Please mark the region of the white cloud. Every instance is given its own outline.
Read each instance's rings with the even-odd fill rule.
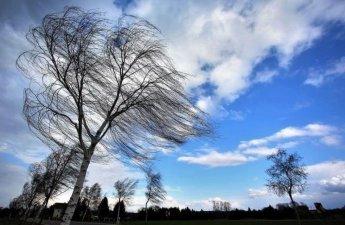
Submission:
[[[308,179],[311,184],[319,184],[332,183],[332,179],[333,177],[337,177],[340,175],[344,175],[345,173],[345,161],[342,161],[338,160],[336,161],[327,161],[312,165],[306,167],[308,174],[309,172],[309,177]]]
[[[337,140],[340,138],[336,134],[338,131],[336,127],[324,124],[314,123],[307,125],[303,127],[288,127],[284,128],[270,136],[265,137],[263,138],[246,141],[242,141],[239,146],[240,150],[241,149],[249,148],[255,146],[261,146],[280,141],[283,141],[287,139],[307,137],[317,137],[321,138],[321,142],[328,145],[333,144],[338,144]]]
[[[1,161],[2,168],[0,171],[0,206],[3,207],[8,207],[9,202],[15,197],[16,197],[21,193],[22,189],[22,187],[27,180],[28,178],[27,172],[25,168],[18,166],[9,164]]]
[[[183,156],[178,158],[178,161],[185,162],[193,164],[197,164],[204,165],[211,167],[233,166],[239,165],[242,164],[255,160],[255,158],[250,156],[247,156],[241,153],[228,151],[229,152],[221,152],[215,151],[213,150],[203,155],[191,156]]]
[[[128,13],[144,17],[159,27],[166,38],[169,52],[180,70],[197,75],[188,80],[186,84],[187,88],[195,88],[206,82],[211,82],[215,87],[215,99],[225,99],[230,102],[235,100],[256,82],[269,82],[277,73],[274,68],[263,71],[252,77],[253,68],[273,52],[282,66],[287,66],[292,58],[312,45],[314,41],[322,35],[322,25],[326,22],[333,20],[344,20],[342,10],[345,6],[345,2],[333,1],[322,2],[318,1],[256,1],[250,3],[239,1],[229,4],[225,1],[212,1],[201,4],[197,1],[175,1],[141,0],[132,5],[127,9]],[[204,65],[211,65],[210,71],[206,72],[202,70]],[[221,104],[222,100],[215,103]],[[205,101],[204,97],[199,101]]]
[[[327,145],[334,146],[339,146],[341,143],[341,136],[339,135],[328,135],[330,136],[326,136],[322,138],[321,137],[321,142]]]
[[[248,190],[248,194],[250,198],[253,198],[264,197],[268,195],[269,195],[269,193],[267,189],[268,188],[253,189],[255,188],[249,188]]]
[[[262,146],[263,147],[260,147],[248,148],[243,151],[243,153],[248,155],[263,156],[268,156],[276,153],[277,152],[277,148],[270,148]]]
[[[277,76],[278,75],[278,71],[274,70],[263,70],[265,71],[261,71],[257,73],[256,74],[256,75],[253,82],[262,83],[267,83],[272,81],[273,77]]]
[[[345,193],[345,175],[343,174],[335,176],[327,180],[327,179],[321,181],[322,185],[324,186],[327,191],[332,192]]]
[[[332,65],[325,69],[311,69],[306,80],[305,79],[304,84],[310,85],[315,87],[319,87],[323,85],[325,82],[336,78],[342,76],[344,77],[345,73],[345,57],[343,57],[335,62],[334,61]]]
[[[215,98],[212,96],[200,96],[196,104],[196,106],[202,110],[203,111],[214,117],[218,118],[222,118],[227,116],[229,114],[221,104],[219,104],[219,102],[220,100]]]
[[[341,143],[341,136],[337,133],[339,132],[336,127],[324,124],[312,123],[301,127],[286,127],[277,132],[272,135],[263,138],[248,140],[250,141],[241,141],[236,150],[230,151],[225,151],[223,152],[208,148],[204,149],[195,155],[182,156],[178,158],[178,161],[185,162],[192,164],[196,164],[205,165],[211,167],[235,166],[251,162],[263,157],[276,153],[278,148],[283,148],[285,149],[295,147],[303,142],[298,139],[305,138],[316,138],[323,144],[331,146],[339,146]]]

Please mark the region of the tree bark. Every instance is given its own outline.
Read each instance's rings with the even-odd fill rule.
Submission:
[[[301,225],[301,222],[299,214],[297,209],[296,204],[292,197],[292,195],[293,194],[289,193],[289,196],[295,212],[296,214],[297,220],[299,225]]]
[[[88,203],[85,209],[83,214],[82,221],[86,220],[85,219],[86,214],[89,209],[90,200],[88,199],[87,201]]]
[[[73,192],[69,201],[65,212],[61,222],[60,225],[69,225],[73,216],[80,194],[82,188],[85,180],[87,170],[90,163],[91,157],[85,156],[83,157],[83,161],[81,165],[80,172],[75,185]]]

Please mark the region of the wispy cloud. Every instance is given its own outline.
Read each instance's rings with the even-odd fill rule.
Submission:
[[[206,154],[193,156],[183,156],[178,158],[178,161],[185,162],[193,164],[197,164],[204,165],[211,167],[232,166],[243,164],[256,159],[253,157],[247,156],[238,152],[230,152],[232,151],[222,153],[217,151],[212,151]]]
[[[1,160],[0,163],[1,161],[2,168],[0,172],[0,207],[7,207],[12,198],[13,198],[17,196],[21,193],[22,186],[24,185],[25,181],[27,181],[28,177],[26,169],[22,167],[14,165],[11,165]]]
[[[315,87],[319,87],[321,86],[326,82],[341,76],[345,77],[345,57],[342,57],[342,58],[336,61],[331,65],[327,68],[323,69],[311,69],[306,80],[305,79],[304,84],[310,85]]]
[[[248,194],[250,198],[254,198],[263,197],[269,195],[269,193],[267,189],[268,188],[253,189],[255,188],[249,188],[248,190]]]
[[[323,138],[330,137],[334,137],[335,134],[337,134],[337,128],[333,126],[328,125],[324,124],[315,123],[309,124],[303,127],[287,127],[273,134],[273,135],[262,138],[246,141],[242,141],[239,146],[240,150],[254,146],[259,146],[271,144],[271,143],[280,141],[287,140],[294,138],[311,137],[318,137]],[[328,141],[323,141],[324,144],[328,144],[335,143],[330,140]]]
[[[278,71],[276,70],[263,70],[265,71],[261,71],[257,73],[256,74],[256,75],[253,81],[255,83],[267,83],[271,82],[274,77],[278,75]]]
[[[251,162],[275,153],[278,148],[292,148],[302,143],[301,139],[308,139],[319,140],[321,144],[332,146],[339,146],[342,142],[342,137],[336,127],[329,125],[316,123],[312,123],[301,127],[292,127],[292,126],[284,128],[277,132],[269,136],[262,138],[254,139],[247,141],[241,141],[235,150],[229,151],[221,151],[213,149],[209,149],[209,151],[204,150],[194,155],[184,156],[179,157],[177,161],[193,164],[198,164],[213,167],[235,166]]]

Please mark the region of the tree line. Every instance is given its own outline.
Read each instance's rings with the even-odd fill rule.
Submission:
[[[76,156],[61,149],[52,153],[45,159],[38,163],[35,163],[30,166],[28,171],[30,180],[23,185],[22,193],[18,196],[12,199],[9,205],[9,217],[15,218],[21,217],[24,224],[29,217],[33,217],[35,222],[41,224],[44,218],[52,218],[54,207],[47,208],[49,202],[70,188],[76,181],[76,175],[77,171],[76,166],[78,166],[80,161],[76,161]],[[113,213],[110,213],[107,196],[102,198],[102,189],[99,183],[96,183],[91,186],[85,186],[81,192],[76,205],[76,209],[73,214],[72,219],[83,221],[92,219],[92,217],[96,217],[98,221],[103,221],[107,217],[112,218],[114,216],[118,225],[120,222],[120,218],[124,218],[125,206],[130,204],[131,199],[135,193],[135,189],[138,183],[138,180],[127,178],[121,180],[117,180],[114,184],[114,196],[117,201],[114,208]],[[145,204],[146,215],[145,219],[148,220],[148,215],[147,211],[149,202],[158,206],[165,198],[166,192],[161,181],[161,175],[153,170],[152,165],[144,169],[146,176],[146,190],[145,195],[146,199]],[[64,214],[66,209],[67,205],[64,205]]]

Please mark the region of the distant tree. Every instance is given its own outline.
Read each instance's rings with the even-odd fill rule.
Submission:
[[[160,173],[154,173],[151,167],[146,172],[146,179],[147,183],[145,195],[146,196],[145,211],[145,221],[147,224],[148,216],[148,210],[147,212],[148,203],[150,202],[156,205],[159,205],[165,198],[166,192],[163,187],[161,180],[161,176]]]
[[[293,194],[297,192],[302,193],[306,186],[307,175],[306,171],[304,167],[301,163],[301,157],[296,153],[292,154],[288,154],[284,149],[278,149],[277,153],[271,155],[266,158],[274,163],[272,166],[265,171],[269,177],[266,185],[268,189],[272,191],[279,196],[288,195],[295,211],[298,222],[301,225],[300,217],[298,212],[297,205],[293,198]]]
[[[126,213],[126,206],[122,200],[120,203],[118,201],[115,205],[113,211],[113,216],[116,220],[118,216],[118,212],[119,212],[119,216],[120,218],[124,218]]]
[[[122,17],[114,24],[102,17],[101,13],[93,11],[84,11],[76,7],[66,7],[63,12],[49,14],[44,17],[41,24],[31,29],[26,36],[32,48],[18,56],[17,65],[33,84],[25,90],[24,115],[31,129],[44,143],[55,144],[69,150],[79,151],[82,156],[82,161],[74,188],[62,221],[62,225],[69,225],[85,180],[86,174],[91,161],[96,156],[105,152],[114,153],[123,160],[143,164],[151,158],[156,149],[168,149],[184,143],[190,138],[209,134],[211,130],[205,115],[187,96],[182,82],[187,75],[176,70],[172,61],[167,54],[160,31],[147,21],[132,17]]]
[[[102,193],[101,195],[102,190],[100,184],[98,183],[96,183],[92,185],[90,189],[90,194],[91,198],[90,199],[90,203],[91,209],[95,210],[95,208],[96,210],[101,201],[101,197]]]
[[[124,178],[126,179],[116,181],[114,185],[115,191],[115,196],[118,200],[118,204],[119,203],[122,201],[126,204],[129,204],[129,202],[134,194],[135,194],[135,189],[138,183],[138,180],[131,179],[127,178]],[[119,224],[120,222],[120,205],[121,207],[120,203],[118,208],[117,215],[116,223]]]
[[[101,222],[102,221],[104,220],[104,217],[107,217],[109,214],[109,208],[108,201],[107,197],[104,197],[98,207],[98,216]]]
[[[231,208],[231,204],[230,203],[226,201],[216,200],[212,200],[213,211],[223,211],[225,212],[230,211]]]
[[[42,199],[44,190],[42,185],[43,177],[43,167],[38,163],[33,163],[35,164],[31,164],[29,168],[29,172],[30,182],[26,182],[23,187],[21,197],[25,206],[25,210],[23,222],[24,221],[25,223],[32,209],[32,207],[38,206],[41,199]]]
[[[20,217],[22,213],[23,213],[26,206],[25,200],[22,194],[17,197],[13,198],[9,204],[10,214],[10,216],[8,217],[12,218],[12,217],[16,218]]]
[[[86,209],[85,209],[82,221],[84,221],[87,211],[91,211],[91,209],[97,209],[98,205],[100,201],[101,195],[101,188],[99,184],[97,182],[90,187],[86,186],[83,190],[82,194],[81,194],[84,199],[86,199],[87,205]]]

